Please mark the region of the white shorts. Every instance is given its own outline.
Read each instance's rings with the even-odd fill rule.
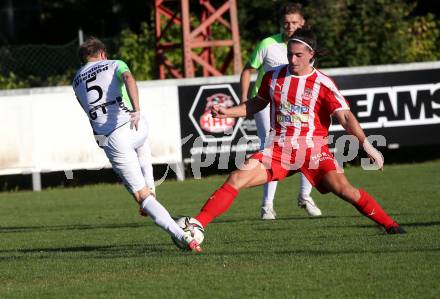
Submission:
[[[136,149],[144,145],[147,140],[148,134],[148,124],[145,118],[141,118],[138,125],[138,130],[134,129],[130,129],[130,121],[114,131],[107,137],[101,147],[103,148],[111,164],[113,169],[119,176],[128,190],[132,193],[136,192],[147,186],[144,179]]]

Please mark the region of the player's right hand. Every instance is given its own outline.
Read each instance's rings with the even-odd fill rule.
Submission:
[[[130,115],[130,129],[131,129],[135,128],[137,132],[138,128],[138,124],[140,119],[140,112],[138,111],[133,111],[129,113]]]
[[[211,113],[212,117],[217,118],[226,118],[226,109],[223,107],[219,105],[213,105],[211,109]]]

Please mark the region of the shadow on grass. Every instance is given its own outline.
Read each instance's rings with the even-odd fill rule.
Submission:
[[[400,225],[405,228],[408,227],[425,227],[436,226],[440,226],[440,221],[431,221],[429,222],[399,222]],[[366,225],[355,224],[351,224],[349,225],[327,225],[324,227],[328,228],[332,228],[351,227],[357,227],[361,228],[374,227],[374,226],[379,227],[379,226],[374,224]]]
[[[53,231],[72,230],[88,230],[105,228],[106,229],[132,228],[136,228],[145,226],[145,223],[121,223],[119,224],[101,224],[95,225],[90,224],[74,225],[75,224],[69,225],[60,225],[38,226],[20,226],[0,227],[0,233],[6,233],[29,232]]]
[[[333,218],[337,218],[337,216],[322,216],[318,217],[296,216],[290,216],[288,217],[277,217],[276,220],[260,220],[262,219],[256,217],[248,218],[244,218],[234,217],[234,219],[228,219],[216,220],[212,223],[214,224],[235,223],[251,222],[254,223],[267,223],[279,221],[302,220],[312,220],[316,219]]]
[[[234,223],[247,222],[248,224],[255,225],[253,229],[260,231],[287,231],[291,228],[285,227],[270,227],[266,226],[262,227],[254,224],[259,223],[266,223],[271,221],[252,220],[246,219],[239,220],[229,220],[217,221],[214,223]],[[379,233],[383,235],[387,235],[385,232],[384,228],[372,222],[371,224],[347,224],[341,225],[325,224],[322,229],[339,228],[376,228]],[[293,217],[277,218],[276,222],[277,221],[305,220],[310,221],[338,218],[362,218],[362,215],[356,215],[354,216],[331,216],[309,217]],[[399,222],[401,226],[405,228],[418,227],[433,227],[440,226],[440,221],[431,221],[427,222]],[[410,235],[411,231],[406,230]]]
[[[266,223],[282,221],[293,221],[297,220],[316,221],[328,219],[347,218],[360,218],[365,216],[354,214],[356,215],[328,215],[316,217],[302,216],[277,217],[276,220],[262,220],[259,218],[254,217],[252,218],[240,218],[236,217],[233,219],[216,220],[212,223],[214,224],[240,223],[244,224],[246,221],[248,224],[259,223]]]
[[[275,251],[272,253],[279,255],[288,255],[311,256],[316,256],[337,255],[341,255],[360,254],[358,253],[366,254],[370,253],[371,254],[386,254],[395,255],[396,253],[400,253],[423,252],[440,252],[440,248],[419,248],[415,249],[403,248],[389,248],[384,250],[324,250],[294,250],[290,251],[286,250],[280,251]],[[250,251],[249,254],[253,254]]]
[[[440,221],[431,221],[429,222],[412,222],[402,223],[402,226],[415,227],[419,227],[436,226],[440,226]]]
[[[25,226],[4,226],[0,227],[0,234],[4,233],[37,232],[71,230],[84,230],[103,229],[138,228],[145,226],[147,224],[142,222],[143,223],[128,223],[106,224],[81,224],[59,225]],[[278,217],[275,221],[287,221],[302,220],[313,221],[329,219],[344,218],[359,218],[364,216],[358,214],[352,215],[327,215],[316,217],[300,216]],[[264,221],[255,217],[250,218],[240,218],[219,220],[215,220],[212,224],[245,223],[251,224],[260,223],[267,223],[272,221]],[[420,223],[404,224],[408,226],[423,226],[440,225],[440,222],[430,222],[428,223]],[[397,214],[401,216],[406,214]],[[393,213],[389,215],[395,216]]]
[[[109,245],[92,245],[51,248],[30,248],[16,249],[0,250],[0,255],[4,254],[8,256],[0,256],[1,261],[25,259],[54,259],[59,258],[64,259],[69,257],[64,254],[70,254],[83,253],[87,255],[71,255],[70,258],[79,259],[86,259],[91,258],[95,259],[116,258],[141,257],[148,255],[165,255],[174,256],[176,251],[180,251],[171,243],[141,244]]]
[[[393,255],[397,253],[440,252],[440,248],[403,248],[371,249],[355,250],[357,249],[335,250],[325,250],[319,249],[315,250],[309,249],[305,250],[301,249],[283,250],[257,250],[235,251],[234,250],[206,251],[201,254],[197,254],[187,251],[181,251],[169,244],[156,244],[152,245],[138,244],[130,245],[112,246],[108,245],[104,246],[85,246],[58,248],[40,248],[13,250],[1,250],[0,254],[16,254],[8,256],[0,256],[0,261],[33,260],[52,259],[50,260],[71,258],[76,259],[104,259],[156,257],[178,258],[190,255],[194,257],[213,257],[217,256],[221,257],[228,256],[234,257],[243,256],[257,256],[262,254],[266,255],[307,257],[310,256],[329,256],[359,254],[388,254]],[[64,254],[77,253],[92,253],[97,253],[97,255],[75,255],[67,256]],[[239,240],[234,243],[241,243]]]
[[[364,218],[366,217],[360,214],[355,213],[352,215],[325,215],[316,217],[304,216],[291,216],[277,217],[276,220],[261,220],[260,218],[254,217],[250,218],[246,218],[234,217],[234,219],[228,219],[214,220],[213,224],[237,223],[243,223],[248,222],[248,224],[255,223],[267,223],[281,221],[293,221],[298,220],[315,221],[328,219],[347,218]],[[399,217],[407,215],[419,215],[412,213],[389,213],[390,216],[395,217]]]

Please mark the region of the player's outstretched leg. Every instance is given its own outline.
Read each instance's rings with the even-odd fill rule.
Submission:
[[[314,217],[321,216],[322,214],[321,210],[318,208],[311,196],[312,189],[312,185],[308,180],[304,174],[300,173],[300,191],[297,198],[299,207],[305,209],[305,210],[309,216]]]
[[[374,199],[374,198],[362,189],[359,189],[360,197],[358,201],[353,204],[359,212],[371,219],[377,223],[383,226],[388,234],[401,234],[407,232],[393,220]]]
[[[213,193],[208,200],[204,205],[198,215],[194,217],[196,219],[205,227],[216,218],[227,211],[232,204],[234,200],[238,193],[238,190],[231,185],[226,181],[222,186]]]
[[[361,213],[383,227],[388,234],[399,234],[406,233],[406,231],[386,213],[383,209],[368,193],[361,189],[357,189],[351,185],[343,174],[335,171],[331,171],[324,176],[322,183],[325,188],[341,198],[351,203]]]
[[[196,219],[205,227],[216,218],[227,211],[232,204],[239,191],[244,188],[261,185],[267,181],[267,171],[262,165],[260,161],[253,159],[245,160],[245,164],[239,169],[231,173],[224,184],[212,194],[201,210],[199,214],[193,218]]]
[[[203,250],[198,243],[191,236],[185,235],[184,231],[177,224],[171,217],[167,210],[160,204],[152,194],[148,194],[145,198],[140,197],[139,201],[142,212],[151,217],[155,223],[173,237],[179,240],[183,243],[188,245],[188,249],[196,252],[200,252]]]

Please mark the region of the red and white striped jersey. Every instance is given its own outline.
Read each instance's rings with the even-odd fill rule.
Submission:
[[[312,73],[302,76],[297,76],[290,74],[288,65],[282,65],[266,73],[264,77],[258,93],[258,96],[270,102],[271,114],[271,127],[275,134],[274,141],[281,143],[289,142],[293,147],[297,147],[300,141],[305,141],[308,147],[313,147],[315,142],[328,136],[328,129],[331,123],[331,116],[336,110],[350,110],[348,103],[342,95],[331,78],[325,75],[315,68]]]

